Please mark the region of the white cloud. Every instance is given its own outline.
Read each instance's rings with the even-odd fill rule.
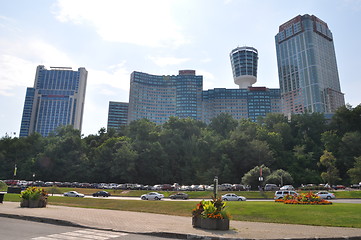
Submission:
[[[0,55],[0,69],[1,67],[0,76],[0,95],[9,96],[14,96],[13,89],[20,86],[26,86],[33,81],[30,80],[33,79],[35,71],[34,66],[31,62],[25,60],[15,56],[7,55],[2,54],[4,55]],[[31,87],[31,85],[27,87]]]
[[[361,1],[359,0],[343,0],[344,3],[354,11],[357,12],[361,11]]]
[[[203,63],[208,63],[212,61],[212,59],[210,58],[206,58],[199,60]]]
[[[88,72],[88,84],[95,85],[104,92],[108,92],[109,93],[113,91],[113,89],[109,90],[104,90],[109,87],[113,88],[125,90],[129,90],[130,74],[130,73],[125,67],[125,60],[124,62],[114,65],[108,67],[107,71],[103,71],[94,69],[89,69]]]
[[[183,58],[169,57],[155,57],[149,56],[148,58],[152,61],[157,65],[161,67],[164,67],[170,65],[178,65],[189,61],[191,59],[187,58]]]
[[[10,96],[13,95],[13,89],[20,86],[27,87],[32,87],[34,79],[36,68],[37,65],[60,66],[68,66],[73,64],[69,57],[64,53],[53,46],[41,40],[34,39],[23,41],[19,41],[12,39],[14,41],[6,41],[4,40],[0,41],[0,95]]]
[[[187,43],[188,41],[182,33],[173,16],[171,6],[172,1],[166,0],[138,0],[126,1],[110,0],[106,1],[86,0],[59,0],[54,6],[54,12],[58,20],[62,22],[71,22],[75,24],[88,24],[96,29],[96,31],[104,40],[112,42],[130,43],[143,46],[160,47],[177,47]]]
[[[14,19],[4,16],[0,15],[0,29],[1,27],[2,31],[6,31],[11,33],[15,32],[15,33],[20,31],[19,26],[17,26],[16,21]]]

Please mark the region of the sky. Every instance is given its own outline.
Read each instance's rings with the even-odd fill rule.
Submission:
[[[51,66],[60,67],[72,67],[74,71],[81,67],[86,67],[88,75],[82,131],[82,135],[97,134],[102,127],[106,127],[109,101],[129,102],[130,75],[134,70],[156,75],[177,75],[179,70],[186,69],[196,70],[196,75],[203,75],[203,89],[224,88],[237,88],[233,80],[229,54],[235,47],[250,46],[256,48],[259,54],[257,83],[253,86],[265,86],[269,88],[279,88],[275,43],[274,39],[280,25],[298,15],[308,14],[316,16],[327,23],[333,35],[341,87],[346,102],[354,107],[361,103],[361,80],[359,68],[361,68],[361,0],[306,0],[300,1],[282,0],[115,0],[0,0],[0,138],[6,135],[15,136],[19,134],[26,91],[26,87],[33,87],[37,65],[43,65],[49,70]]]

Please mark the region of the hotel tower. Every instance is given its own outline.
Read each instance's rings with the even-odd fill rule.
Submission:
[[[279,31],[275,38],[281,98],[282,112],[286,115],[317,112],[322,113],[334,113],[337,109],[345,104],[344,95],[341,91],[334,46],[334,40],[331,32],[326,23],[315,16],[306,14],[307,15],[300,15],[286,22],[279,27]]]
[[[85,68],[79,68],[78,71],[74,71],[70,68],[66,67],[50,67],[50,71],[41,65],[37,67],[35,76],[34,87],[27,89],[22,118],[20,133],[20,137],[24,137],[36,132],[40,133],[42,136],[46,136],[59,126],[71,125],[76,129],[81,130],[87,79],[87,72]]]

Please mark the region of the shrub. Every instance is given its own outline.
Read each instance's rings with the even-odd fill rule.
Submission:
[[[32,187],[28,187],[27,189],[20,194],[20,197],[25,200],[32,200],[43,199],[47,199],[48,194],[47,193],[44,189],[40,188]]]
[[[226,203],[222,201],[221,197],[217,199],[215,198],[212,199],[214,200],[208,201],[203,200],[195,206],[197,207],[193,209],[192,212],[193,217],[211,218],[218,219],[230,219],[230,214],[226,211],[225,206],[226,208]]]

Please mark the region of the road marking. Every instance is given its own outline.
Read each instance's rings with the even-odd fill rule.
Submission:
[[[126,233],[122,233],[107,231],[88,229],[86,230],[79,230],[68,232],[56,234],[52,234],[45,236],[32,238],[32,240],[54,240],[58,239],[69,240],[81,239],[98,240],[105,240],[122,236],[129,235]]]

